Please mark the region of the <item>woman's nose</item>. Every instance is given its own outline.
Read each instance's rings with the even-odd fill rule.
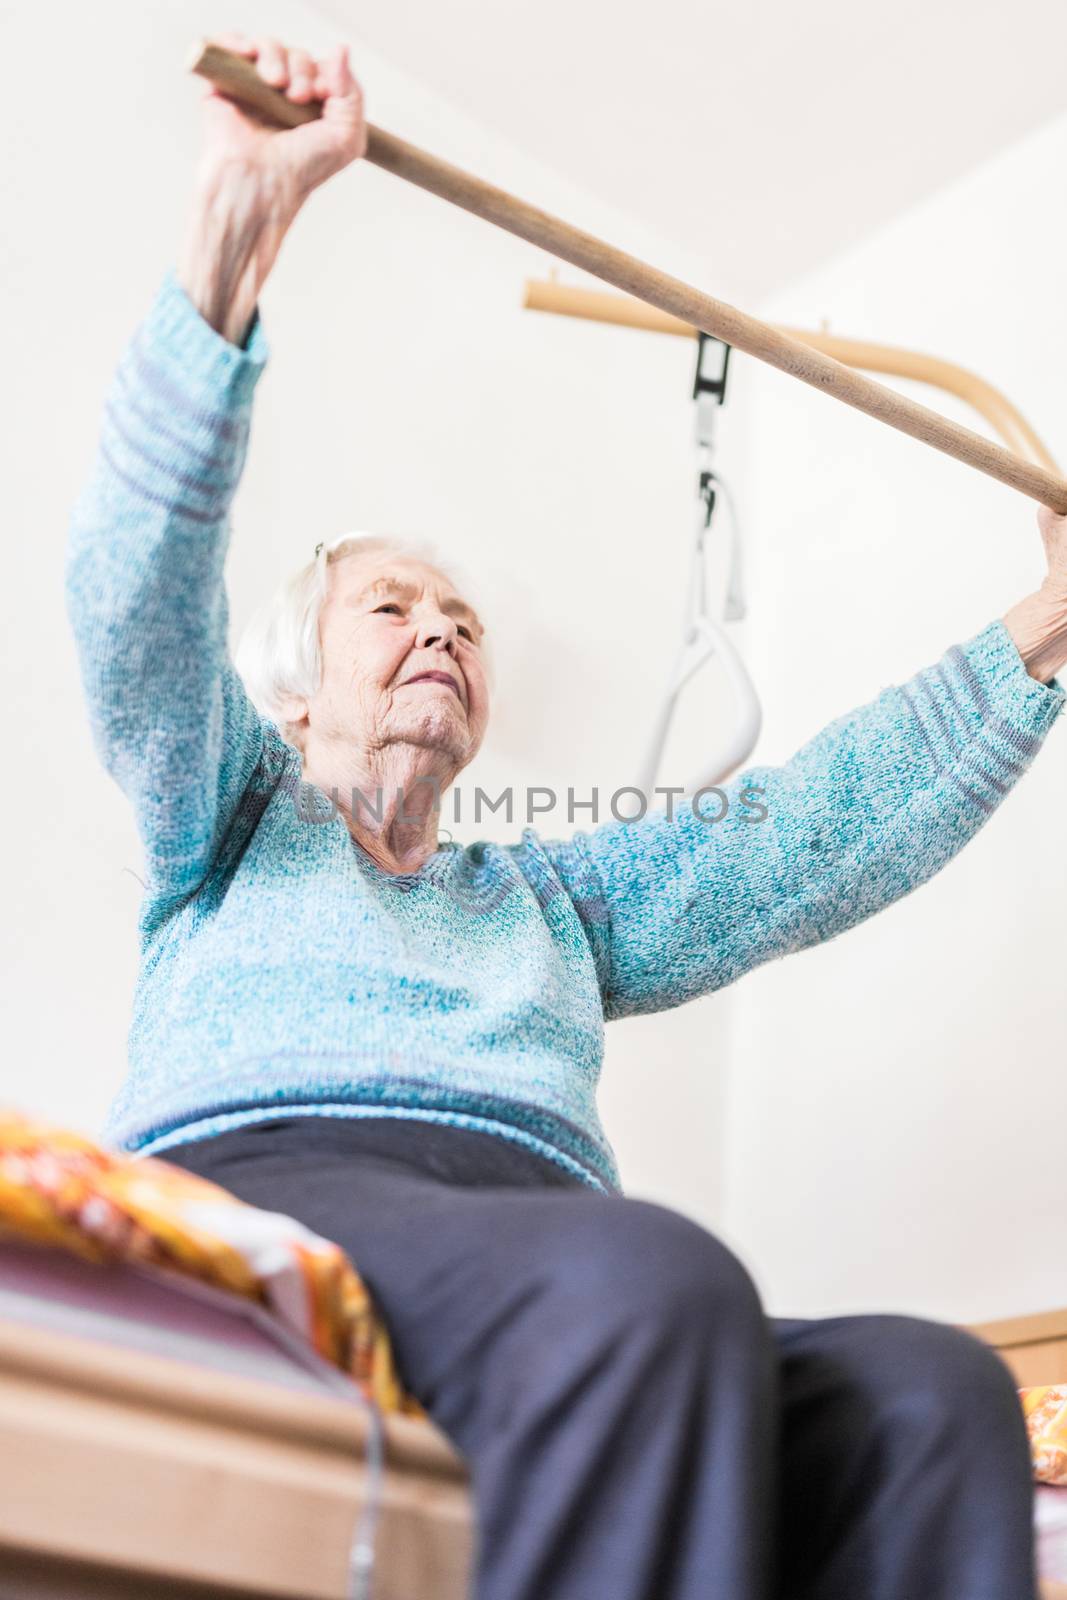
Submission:
[[[417,645],[422,648],[435,647],[447,649],[451,654],[455,654],[458,631],[455,621],[442,613],[434,613],[426,616],[418,622],[416,636]]]

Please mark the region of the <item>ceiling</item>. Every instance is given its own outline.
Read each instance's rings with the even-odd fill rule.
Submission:
[[[606,201],[637,216],[706,265],[718,293],[749,307],[1031,131],[1067,106],[1067,7],[1059,0],[810,0],[660,0],[656,7],[627,0],[447,0],[316,0],[329,19],[510,142]]]

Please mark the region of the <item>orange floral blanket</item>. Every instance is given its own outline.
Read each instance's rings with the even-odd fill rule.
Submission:
[[[398,1380],[388,1334],[363,1282],[342,1250],[288,1217],[249,1206],[216,1185],[161,1160],[108,1152],[88,1139],[0,1108],[0,1232],[69,1251],[97,1263],[131,1262],[169,1271],[259,1303],[327,1360],[346,1371],[382,1411],[425,1415]]]
[[[1067,1487],[1067,1384],[1054,1386],[1029,1387],[1019,1391],[1026,1417],[1036,1481]]]

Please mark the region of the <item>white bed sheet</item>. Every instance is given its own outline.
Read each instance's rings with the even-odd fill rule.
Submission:
[[[1035,1517],[1038,1573],[1041,1578],[1067,1583],[1067,1488],[1038,1484],[1035,1491]]]

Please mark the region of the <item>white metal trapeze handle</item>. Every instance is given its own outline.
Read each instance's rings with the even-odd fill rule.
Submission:
[[[683,797],[690,799],[701,790],[718,786],[749,757],[757,742],[762,722],[762,710],[755,687],[746,666],[721,625],[708,613],[705,544],[708,529],[702,512],[697,531],[691,566],[686,635],[668,682],[640,774],[639,787],[653,809],[656,798],[653,792],[681,692],[702,668],[718,657],[733,697],[734,722],[704,769],[685,785]],[[732,497],[726,493],[732,524],[732,547],[725,612],[727,620],[740,620],[746,614],[742,583],[739,529]]]

